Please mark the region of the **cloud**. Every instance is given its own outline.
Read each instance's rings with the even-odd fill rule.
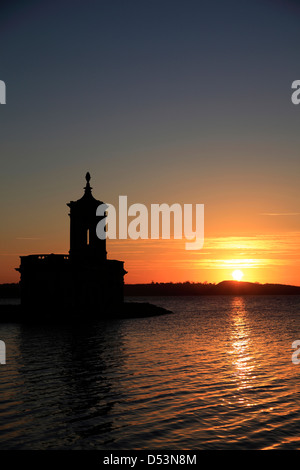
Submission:
[[[16,240],[39,240],[42,238],[34,237],[16,237]]]
[[[270,216],[295,216],[300,215],[300,213],[298,212],[293,212],[289,213],[262,213],[259,215]]]

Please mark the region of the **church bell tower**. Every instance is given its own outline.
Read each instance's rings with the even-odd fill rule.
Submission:
[[[86,185],[84,188],[84,194],[79,200],[71,202],[67,204],[70,209],[70,247],[69,256],[71,261],[79,264],[98,265],[106,261],[107,257],[106,246],[106,240],[99,239],[96,234],[96,227],[99,221],[104,218],[96,215],[97,207],[104,202],[95,199],[92,194],[90,183],[91,176],[88,171],[86,174]]]

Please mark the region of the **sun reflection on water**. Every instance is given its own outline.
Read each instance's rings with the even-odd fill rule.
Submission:
[[[254,373],[255,365],[253,354],[251,336],[251,324],[246,310],[245,301],[242,297],[233,297],[231,304],[231,334],[230,332],[231,346],[228,353],[232,355],[232,360],[233,372],[235,379],[238,383],[237,390],[241,392],[252,387],[252,382],[255,377]],[[239,400],[245,403],[245,397],[240,396]],[[248,401],[247,405],[250,406],[254,403]]]

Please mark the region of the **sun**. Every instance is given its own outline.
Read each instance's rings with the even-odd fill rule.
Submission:
[[[234,280],[238,281],[242,281],[240,280],[242,279],[244,275],[242,271],[240,270],[236,270],[232,272],[232,276]]]

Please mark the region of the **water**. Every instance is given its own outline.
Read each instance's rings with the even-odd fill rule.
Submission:
[[[77,326],[29,326],[13,324],[0,325],[0,339],[6,341],[7,365],[0,365],[0,449],[128,449],[300,449],[300,366],[292,363],[292,342],[300,338],[300,297],[292,296],[211,297],[177,297],[153,298],[147,300],[173,310],[173,315],[148,318],[120,320]]]

